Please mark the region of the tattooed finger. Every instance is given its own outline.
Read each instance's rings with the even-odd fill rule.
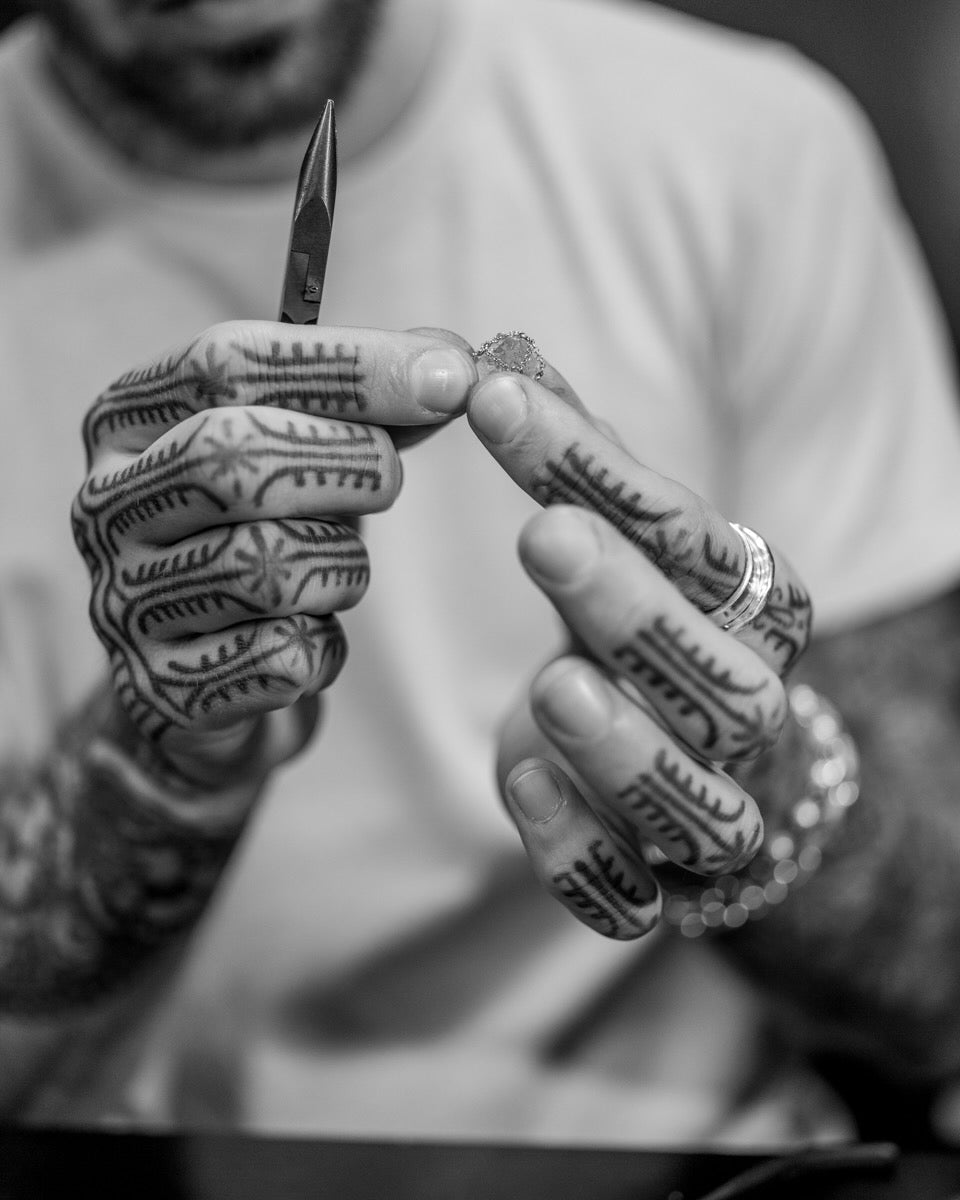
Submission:
[[[85,419],[84,438],[90,462],[109,448],[136,453],[148,447],[156,438],[190,416],[212,408],[258,405],[378,425],[436,424],[463,409],[468,388],[477,378],[476,367],[466,349],[446,337],[358,328],[307,327],[239,320],[214,326],[200,334],[189,346],[121,377],[101,395]]]
[[[638,859],[623,852],[571,782],[555,764],[535,759],[522,761],[507,778],[506,798],[534,871],[541,883],[579,920],[605,936],[621,940],[634,939],[650,931],[658,920],[661,904],[659,889],[648,868]]]
[[[171,728],[215,729],[292,704],[303,695],[312,695],[334,681],[346,658],[346,641],[338,621],[332,616],[316,617],[301,614],[243,624],[175,644],[132,645],[120,639],[111,639],[111,628],[100,627],[110,655],[116,690],[127,712],[147,737],[160,742]]]
[[[786,715],[785,693],[779,678],[755,653],[718,629],[602,519],[576,508],[557,506],[535,516],[520,535],[520,560],[571,629],[598,660],[636,685],[672,732],[701,756],[722,761],[753,758],[776,740]]]
[[[193,417],[165,435],[134,460],[118,467],[116,457],[89,473],[73,509],[95,553],[114,556],[123,540],[170,546],[210,526],[268,518],[313,517],[328,514],[344,515],[382,511],[396,499],[402,475],[399,459],[388,435],[381,429],[251,407],[239,412],[214,412]]]
[[[359,602],[370,578],[367,552],[356,531],[339,522],[293,520],[244,523],[206,532],[160,552],[145,550],[135,567],[124,567],[117,572],[116,586],[103,596],[116,611],[115,619],[130,641],[149,638],[166,641],[218,630],[244,621],[271,616],[288,616],[299,612],[318,615],[344,610]]]
[[[468,406],[468,419],[496,460],[524,490],[544,506],[565,502],[597,512],[645,555],[686,598],[705,612],[721,606],[737,588],[747,562],[743,545],[728,521],[688,488],[641,465],[578,408],[526,376],[498,374],[486,378],[473,391]],[[776,553],[774,587],[766,610],[739,637],[753,648],[780,674],[800,656],[809,638],[811,607],[806,591],[782,556]]]
[[[585,659],[567,658],[552,662],[534,682],[531,697],[534,716],[547,735],[599,799],[598,815],[630,845],[642,838],[652,841],[674,862],[697,872],[714,874],[737,869],[751,858],[762,838],[763,822],[754,800],[724,773],[687,755],[658,723],[628,699]]]

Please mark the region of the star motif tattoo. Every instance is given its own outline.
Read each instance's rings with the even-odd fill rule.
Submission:
[[[234,474],[233,490],[235,497],[239,498],[242,493],[241,473],[246,471],[256,475],[260,470],[252,451],[253,434],[247,434],[238,441],[222,440],[212,435],[206,435],[204,441],[210,449],[209,458],[213,466],[211,479],[215,480],[225,475]],[[232,438],[232,423],[228,421],[224,423],[225,440]]]
[[[236,552],[236,557],[244,566],[241,577],[244,586],[253,594],[261,593],[269,587],[270,593],[268,602],[271,607],[276,607],[283,598],[279,580],[287,581],[293,576],[284,553],[286,543],[284,537],[278,537],[271,548],[268,544],[261,528],[253,525],[249,531],[256,548],[255,554],[239,548]]]

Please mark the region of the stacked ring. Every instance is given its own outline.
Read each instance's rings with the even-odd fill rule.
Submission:
[[[742,577],[734,591],[725,603],[707,613],[713,622],[726,632],[736,633],[748,625],[759,615],[767,601],[773,584],[774,570],[773,558],[768,546],[761,536],[747,526],[731,523],[741,540],[746,554],[746,561]]]

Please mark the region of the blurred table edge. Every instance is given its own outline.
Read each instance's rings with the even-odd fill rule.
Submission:
[[[0,1200],[67,1200],[94,1188],[98,1197],[135,1196],[140,1200],[294,1200],[334,1197],[338,1200],[451,1200],[695,1200],[745,1169],[772,1157],[768,1152],[741,1153],[710,1148],[611,1148],[511,1143],[393,1141],[296,1137],[208,1131],[157,1131],[36,1127],[0,1124]],[[960,1200],[960,1153],[906,1153],[893,1171],[861,1175],[839,1172],[776,1186],[776,1197],[815,1195],[830,1200]]]

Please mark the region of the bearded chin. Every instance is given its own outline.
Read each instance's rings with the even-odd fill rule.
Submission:
[[[160,128],[198,149],[222,150],[249,147],[269,137],[297,131],[316,119],[328,97],[342,102],[360,71],[384,0],[318,0],[316,18],[312,25],[268,34],[216,48],[172,44],[127,46],[122,57],[110,54],[107,39],[101,41],[94,26],[87,26],[68,0],[43,0],[61,51],[78,64],[109,105],[115,107],[112,117],[102,112],[107,124],[129,120]]]
[[[342,100],[354,74],[353,70],[317,71],[292,87],[284,86],[284,51],[273,39],[260,45],[251,45],[228,56],[206,57],[202,63],[181,62],[175,70],[167,63],[143,56],[125,64],[111,64],[101,72],[108,88],[150,124],[158,125],[198,148],[223,149],[247,147],[270,136],[297,130],[316,117],[330,94]]]

